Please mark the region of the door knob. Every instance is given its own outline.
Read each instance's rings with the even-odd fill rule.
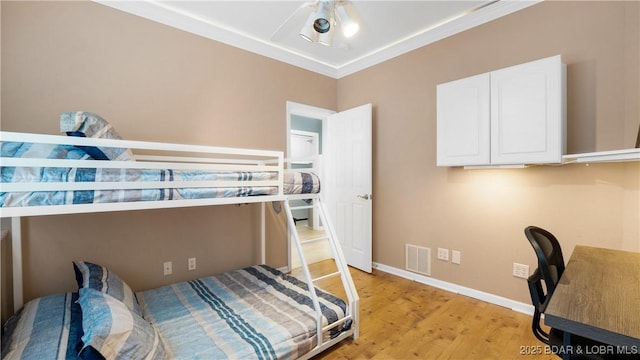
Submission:
[[[366,200],[372,199],[372,195],[370,194],[361,194],[357,195],[358,197],[363,199]]]

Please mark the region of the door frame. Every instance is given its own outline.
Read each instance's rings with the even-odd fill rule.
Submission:
[[[291,168],[291,142],[290,135],[292,130],[291,125],[291,117],[294,115],[305,117],[313,119],[317,119],[322,122],[322,128],[324,128],[324,122],[327,118],[329,116],[336,113],[335,111],[291,101],[286,101],[286,142],[285,165],[286,168]],[[292,262],[292,245],[291,234],[288,234],[287,239],[288,244],[287,249],[288,268],[291,269],[294,264]],[[318,175],[322,182],[322,174],[318,174]],[[314,226],[316,226],[317,222],[314,222]],[[317,215],[311,215],[315,218]]]

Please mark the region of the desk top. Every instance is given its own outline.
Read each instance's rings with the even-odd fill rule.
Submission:
[[[545,323],[549,326],[616,346],[640,346],[640,253],[582,246],[576,246],[572,255],[545,311]]]

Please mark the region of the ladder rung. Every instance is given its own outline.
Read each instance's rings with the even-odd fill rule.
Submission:
[[[341,275],[340,271],[339,271],[329,274],[316,278],[312,279],[313,282],[317,281],[322,280],[336,276],[337,276]]]
[[[350,315],[346,315],[345,317],[338,320],[332,323],[325,326],[322,330],[323,332],[333,328],[349,320],[352,320],[352,316]]]
[[[291,207],[290,206],[291,210],[295,210],[310,209],[314,208],[314,206],[312,205],[307,205],[303,206],[295,206]]]
[[[325,237],[314,238],[312,239],[302,240],[301,239],[300,244],[305,244],[309,243],[314,242],[325,240],[328,240],[329,238],[325,236]]]

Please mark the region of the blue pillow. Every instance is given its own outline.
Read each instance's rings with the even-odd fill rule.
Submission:
[[[65,133],[70,136],[111,139],[122,139],[110,123],[98,115],[88,112],[77,111],[75,112],[65,112],[60,115],[60,131]],[[97,160],[109,160],[134,161],[134,156],[130,149],[122,148],[94,147],[90,146],[77,146]]]
[[[69,159],[73,160],[86,159],[93,159],[86,152],[73,146],[67,145],[48,144],[42,143],[7,142],[0,142],[0,152],[2,157],[21,158],[36,158],[59,159]]]
[[[58,293],[60,294],[49,295],[31,300],[6,321],[3,328],[2,343],[2,359],[77,359],[78,351],[76,345],[81,341],[82,329],[81,308],[77,302],[79,293]]]
[[[108,294],[124,304],[137,315],[141,315],[140,307],[134,293],[128,285],[117,275],[103,266],[85,261],[73,261],[74,269],[77,283],[79,288],[91,288],[103,293]]]
[[[123,303],[109,295],[90,288],[81,288],[79,292],[79,303],[82,310],[82,325],[83,329],[82,346],[79,353],[79,357],[84,360],[100,358],[107,359],[165,359],[165,351],[163,343],[155,328],[140,316],[130,311]]]

